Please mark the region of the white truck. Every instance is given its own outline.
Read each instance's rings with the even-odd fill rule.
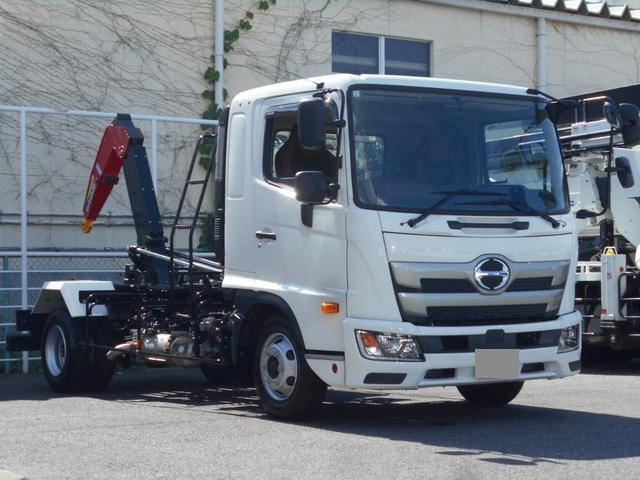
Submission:
[[[618,358],[629,356],[640,349],[640,251],[636,250],[640,242],[640,127],[637,114],[640,101],[640,86],[634,85],[576,97],[577,105],[576,115],[566,115],[559,128],[561,141],[564,152],[573,211],[579,219],[577,225],[580,246],[576,280],[576,304],[584,319],[583,343],[599,356],[606,352],[603,348],[616,352]]]
[[[109,384],[116,361],[127,364],[134,359],[156,364],[200,366],[211,382],[254,383],[266,412],[276,417],[306,415],[322,402],[327,386],[360,389],[411,389],[434,386],[454,386],[474,405],[505,405],[517,395],[525,380],[562,378],[580,372],[582,316],[574,308],[577,243],[559,141],[549,113],[555,103],[539,92],[520,87],[430,78],[340,74],[267,86],[238,94],[220,118],[211,168],[202,179],[193,179],[195,153],[184,188],[201,187],[201,201],[211,177],[214,198],[214,260],[197,256],[190,241],[188,254],[174,248],[175,231],[186,229],[192,240],[201,205],[199,201],[192,223],[181,223],[183,194],[168,242],[164,238],[141,135],[127,115],[119,115],[105,133],[85,199],[86,231],[123,165],[138,236],[122,285],[101,281],[62,281],[45,283],[32,311],[17,311],[17,333],[9,336],[8,347],[14,350],[41,349],[44,373],[54,391],[102,390]]]

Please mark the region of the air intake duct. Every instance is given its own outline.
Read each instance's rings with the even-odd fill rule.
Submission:
[[[213,243],[216,259],[219,263],[224,264],[224,248],[225,182],[226,148],[227,133],[227,129],[229,114],[229,106],[223,110],[219,120],[217,131],[217,146],[215,155],[214,176],[214,194],[213,217]]]

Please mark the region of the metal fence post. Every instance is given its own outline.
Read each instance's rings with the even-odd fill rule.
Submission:
[[[0,287],[5,288],[9,288],[9,276],[6,272],[9,268],[9,258],[6,256],[2,256],[2,274],[0,283]],[[5,360],[4,365],[4,373],[8,375],[11,371],[10,353],[6,349],[6,344],[5,347],[5,352],[4,356]],[[7,293],[3,296],[5,300],[4,304],[9,305],[9,299],[10,295],[7,289]],[[0,338],[6,338],[7,327],[3,325],[3,333]],[[6,323],[4,313],[0,318],[0,323]]]
[[[21,305],[22,309],[28,309],[28,292],[27,271],[28,267],[27,256],[27,247],[28,243],[27,228],[27,148],[26,125],[26,112],[24,108],[20,112],[20,192],[21,218]],[[29,352],[23,352],[22,359],[22,369],[23,373],[28,373],[29,369]]]
[[[158,170],[157,161],[157,119],[152,117],[151,124],[151,172],[154,189],[157,191],[157,168]]]

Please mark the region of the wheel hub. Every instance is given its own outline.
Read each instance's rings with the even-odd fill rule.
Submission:
[[[278,359],[274,356],[270,356],[267,362],[267,369],[268,373],[272,379],[276,379],[278,375],[279,371],[279,364]]]
[[[293,342],[284,333],[274,333],[267,338],[262,347],[260,357],[260,376],[265,390],[269,396],[278,401],[284,401],[291,395],[295,387],[297,376],[298,365]]]
[[[46,365],[50,373],[54,376],[59,376],[62,372],[66,364],[67,356],[67,346],[65,336],[62,328],[58,325],[53,325],[48,331],[45,341],[44,352]]]

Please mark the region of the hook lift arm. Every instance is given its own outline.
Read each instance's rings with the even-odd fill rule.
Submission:
[[[142,133],[133,123],[129,114],[117,114],[112,124],[106,128],[91,172],[83,206],[84,221],[81,230],[87,234],[91,231],[93,223],[99,215],[114,186],[118,181],[120,170],[124,170],[124,175],[137,237],[137,245],[157,255],[166,255],[166,244],[156,196],[148,161]],[[167,263],[156,257],[148,256],[142,258],[138,256],[135,260],[138,265],[143,267],[152,283],[167,283],[169,271]]]

